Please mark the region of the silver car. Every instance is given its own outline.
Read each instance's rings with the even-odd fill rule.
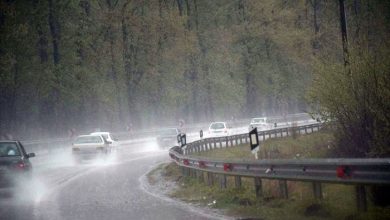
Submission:
[[[263,117],[259,118],[254,118],[252,119],[248,128],[249,131],[254,130],[252,129],[257,128],[259,130],[264,130],[269,129],[271,128],[271,124],[269,123],[268,122],[266,117]]]
[[[110,154],[111,152],[112,147],[108,141],[100,135],[80,135],[82,136],[78,136],[72,145],[72,153],[76,160],[84,159],[93,157],[106,156]]]

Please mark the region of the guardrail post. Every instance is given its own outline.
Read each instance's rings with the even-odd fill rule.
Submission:
[[[311,125],[311,133],[315,132],[314,131],[314,127],[315,126]]]
[[[228,148],[228,137],[224,137],[226,138],[226,148]]]
[[[188,176],[189,170],[188,168],[184,167],[182,167],[182,172],[183,176]]]
[[[191,171],[191,177],[196,178],[197,177],[197,173],[195,169],[190,169]]]
[[[204,182],[204,176],[203,171],[197,170],[196,173],[197,177],[199,181],[200,182]]]
[[[265,141],[265,132],[263,131],[262,133],[263,141]]]
[[[223,189],[227,188],[227,180],[226,175],[222,174],[221,174],[219,178],[220,178],[220,188]]]
[[[367,204],[366,193],[365,186],[363,185],[358,185],[354,188],[356,188],[356,196],[357,208],[359,212],[363,212],[367,211]]]
[[[313,191],[313,192],[315,199],[320,200],[324,199],[323,198],[322,189],[322,187],[320,182],[314,182],[312,183]]]
[[[287,181],[285,180],[279,180],[279,187],[280,193],[282,197],[282,198],[287,199],[288,199],[288,192]]]
[[[215,150],[217,148],[216,143],[215,137],[213,140],[214,148]]]
[[[262,181],[259,177],[255,177],[254,179],[255,189],[256,197],[259,198],[263,196],[262,191]]]
[[[288,138],[289,134],[289,128],[286,128],[286,135]]]
[[[219,138],[220,149],[221,147],[222,149],[222,138]]]
[[[235,187],[237,188],[241,188],[242,182],[241,183],[241,178],[242,177],[238,176],[233,177],[235,178]]]
[[[307,126],[305,126],[305,134],[307,134]]]
[[[215,185],[214,184],[214,176],[213,178],[214,174],[213,173],[207,172],[207,181],[209,186]]]
[[[230,138],[231,147],[235,146],[233,144],[233,139],[234,138],[230,137]]]

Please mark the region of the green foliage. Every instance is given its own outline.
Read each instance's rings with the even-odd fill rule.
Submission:
[[[367,156],[374,157],[387,157],[390,155],[389,142],[389,129],[390,121],[388,116],[390,95],[389,85],[390,79],[388,72],[390,69],[389,54],[387,48],[383,48],[382,52],[376,51],[375,56],[369,51],[362,51],[362,48],[351,50],[350,61],[350,65],[346,67],[340,64],[330,64],[320,65],[316,73],[314,84],[308,96],[323,118],[323,119],[333,121],[338,125],[336,133],[339,141],[338,155],[343,156],[352,156],[363,157]]]
[[[0,0],[0,11],[0,134],[11,133],[27,136],[47,134],[64,135],[68,129],[75,128],[80,132],[87,132],[99,127],[105,130],[123,130],[130,122],[135,126],[154,126],[157,120],[162,124],[175,125],[181,118],[188,122],[194,122],[258,116],[264,114],[282,114],[308,110],[304,97],[311,80],[313,67],[318,68],[317,61],[323,66],[323,58],[341,64],[342,53],[338,22],[338,3],[331,1],[321,2],[316,9],[307,0],[289,1],[252,0],[210,1],[206,0],[104,1],[77,0],[65,1],[56,0],[23,2]],[[379,18],[371,16],[381,9],[388,10],[388,4],[380,1],[370,1],[367,7],[356,7],[357,1],[348,0],[347,9],[353,11],[351,25],[357,43],[363,44],[365,38],[357,37],[364,33],[375,30],[369,37],[371,42],[382,42],[389,25],[387,15]],[[370,25],[364,20],[364,16],[370,16]],[[319,26],[318,30],[313,31],[313,26]],[[376,48],[380,43],[371,45]]]

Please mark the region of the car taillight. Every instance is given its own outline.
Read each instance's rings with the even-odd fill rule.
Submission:
[[[20,161],[21,162],[16,163],[14,167],[19,170],[24,170],[26,168],[26,164],[24,162]]]

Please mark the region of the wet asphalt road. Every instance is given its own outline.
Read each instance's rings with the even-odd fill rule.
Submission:
[[[173,201],[165,200],[146,191],[143,186],[144,174],[158,164],[169,160],[167,152],[155,149],[151,149],[144,151],[138,151],[130,149],[141,149],[146,146],[132,146],[118,152],[116,158],[112,158],[108,161],[85,161],[81,164],[71,164],[66,152],[51,158],[35,158],[33,163],[39,164],[34,167],[34,182],[30,183],[28,189],[23,189],[17,196],[0,195],[0,219],[21,219],[65,220],[120,219],[184,219],[188,220],[197,219],[213,219],[213,216],[203,214],[198,210],[194,210],[187,206],[178,204]],[[19,196],[24,195],[22,200]]]

